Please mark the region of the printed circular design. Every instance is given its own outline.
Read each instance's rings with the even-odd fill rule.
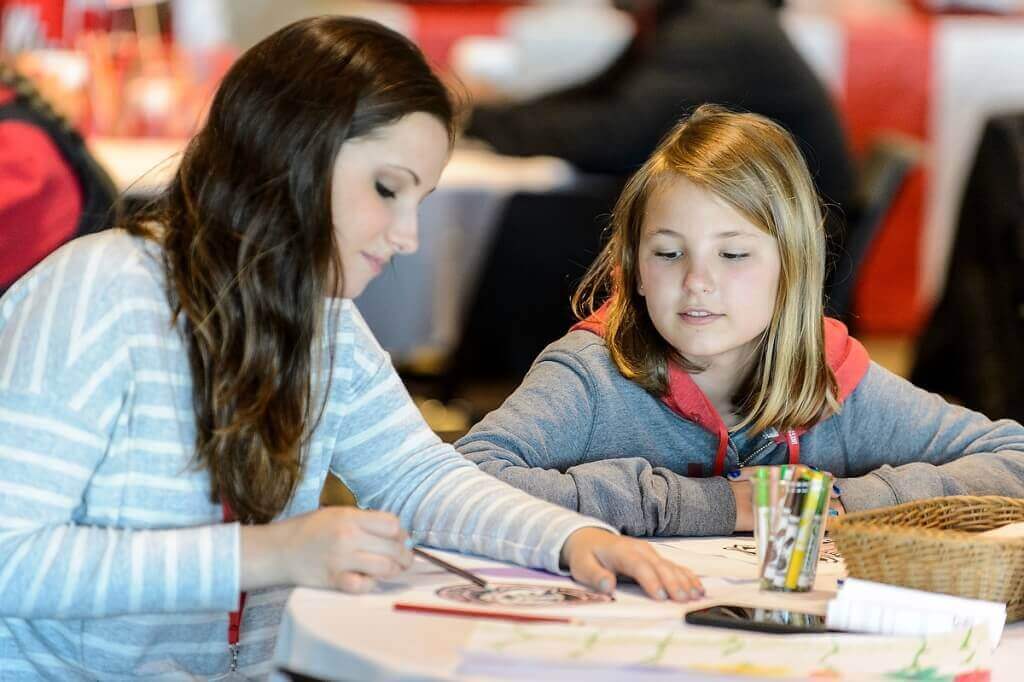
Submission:
[[[492,584],[485,588],[474,585],[460,585],[441,588],[435,593],[440,597],[457,602],[481,605],[527,607],[561,606],[611,602],[612,598],[608,595],[567,587],[520,584]]]

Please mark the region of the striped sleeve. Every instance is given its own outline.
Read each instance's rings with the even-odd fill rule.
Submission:
[[[101,527],[82,524],[86,492],[98,466],[107,459],[132,455],[115,447],[112,435],[131,389],[131,334],[125,332],[127,315],[157,305],[156,300],[123,295],[124,289],[145,292],[153,288],[132,281],[132,252],[124,247],[125,237],[109,235],[81,239],[62,248],[20,282],[0,302],[0,557],[0,616],[24,618],[92,618],[134,613],[228,610],[237,605],[239,528],[233,524],[166,530]],[[114,281],[126,284],[123,290],[109,287]]]
[[[369,331],[358,318],[351,349],[338,354],[339,366],[335,374],[353,378],[354,389],[345,398],[328,406],[328,417],[338,421],[339,438],[335,446],[331,469],[354,493],[361,507],[381,509],[395,513],[417,541],[433,546],[454,549],[562,573],[559,564],[561,547],[570,534],[581,527],[596,526],[616,532],[604,523],[535,498],[484,473],[441,440],[428,428],[386,355],[375,343]]]

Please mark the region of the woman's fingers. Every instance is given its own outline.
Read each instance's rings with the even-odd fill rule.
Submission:
[[[698,577],[688,569],[684,567],[665,560],[661,560],[654,563],[654,567],[669,597],[676,601],[689,601],[703,598],[705,594]]]
[[[632,577],[650,597],[657,599],[671,599],[677,601],[689,601],[703,596],[703,587],[698,577],[688,569],[663,558],[651,547],[638,541],[631,541],[639,546],[627,548],[626,552],[615,557],[617,564],[615,568],[618,573]]]
[[[355,572],[346,571],[332,575],[332,587],[344,592],[359,594],[363,594],[372,590],[376,586],[376,581],[371,577]]]
[[[348,563],[348,568],[353,571],[373,577],[384,578],[396,575],[404,571],[406,567],[396,561],[392,557],[365,551],[359,551],[352,554],[351,559]]]
[[[609,570],[601,563],[592,551],[584,551],[574,555],[570,562],[570,571],[572,576],[576,581],[588,586],[604,594],[613,594],[616,584],[616,578],[614,572]]]
[[[368,534],[384,538],[397,539],[403,540],[408,536],[402,529],[398,518],[393,514],[381,511],[349,509],[350,515],[358,527]]]
[[[413,559],[411,550],[404,541],[371,535],[362,534],[353,538],[352,546],[349,550],[354,557],[361,554],[372,555],[383,557],[395,563],[403,570],[411,566]],[[353,565],[354,570],[364,570]]]

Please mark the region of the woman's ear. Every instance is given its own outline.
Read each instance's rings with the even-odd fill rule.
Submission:
[[[642,279],[638,276],[637,279],[637,291],[641,297],[645,296],[643,283]]]

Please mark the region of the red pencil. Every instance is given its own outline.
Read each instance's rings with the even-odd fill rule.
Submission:
[[[453,607],[434,606],[397,602],[393,605],[395,610],[441,615],[470,617],[475,618],[483,618],[521,622],[540,622],[570,624],[579,622],[567,617],[523,614]]]

